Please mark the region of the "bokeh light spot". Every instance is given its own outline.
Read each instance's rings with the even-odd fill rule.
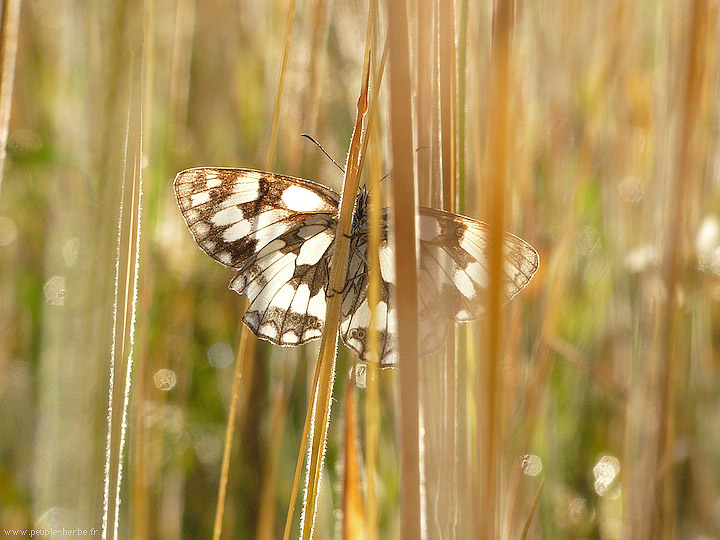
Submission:
[[[51,305],[55,305],[59,306],[64,305],[65,299],[66,282],[64,277],[58,276],[54,276],[45,283],[44,292],[47,303]]]
[[[626,202],[637,203],[641,200],[644,194],[644,183],[643,179],[635,176],[627,176],[619,183],[619,190],[621,198]]]
[[[620,470],[620,463],[618,459],[609,455],[603,455],[593,468],[593,473],[595,477],[595,482],[594,486],[597,493],[601,496],[606,494]]]
[[[541,459],[537,456],[532,454],[526,454],[522,460],[522,467],[523,473],[529,476],[535,476],[539,474],[542,470],[542,463]]]
[[[232,363],[234,356],[232,348],[229,344],[221,342],[216,342],[208,348],[207,353],[208,361],[213,367],[222,369],[227,367]]]
[[[163,368],[156,372],[153,378],[155,384],[158,389],[164,391],[168,391],[172,389],[175,385],[177,381],[177,377],[174,371],[167,369]]]

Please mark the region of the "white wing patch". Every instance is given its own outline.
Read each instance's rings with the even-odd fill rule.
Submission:
[[[229,227],[225,229],[222,236],[224,241],[227,243],[231,243],[237,241],[246,236],[252,231],[252,220],[242,220],[234,223]]]
[[[216,213],[211,219],[212,224],[219,227],[230,225],[244,220],[244,215],[238,206],[230,206]]]
[[[324,210],[324,200],[311,190],[297,186],[289,186],[283,193],[281,198],[289,210],[300,212],[316,212]]]
[[[473,298],[476,294],[475,284],[468,274],[463,270],[457,270],[454,274],[454,281],[455,285],[462,294],[469,299]]]
[[[201,192],[191,196],[191,206],[198,206],[203,204],[209,201],[210,197],[208,192]]]
[[[301,283],[296,290],[290,306],[291,311],[297,312],[301,312],[303,310],[307,311],[310,299],[310,290],[307,284]],[[319,316],[316,312],[312,314]]]
[[[226,266],[231,264],[232,260],[232,255],[228,252],[224,251],[218,253],[217,256],[220,262],[226,265]]]
[[[395,265],[394,254],[388,242],[386,242],[380,247],[379,254],[380,267],[381,271],[381,276],[384,281],[388,283],[395,284],[396,280]]]
[[[297,260],[297,264],[310,265],[317,264],[332,243],[334,239],[332,234],[325,232],[324,233],[316,235],[305,240],[300,249]]]

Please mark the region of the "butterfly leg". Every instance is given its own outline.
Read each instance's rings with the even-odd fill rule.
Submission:
[[[352,287],[355,282],[366,276],[368,272],[366,270],[358,274],[347,280],[345,286],[342,290],[338,290],[333,288],[329,293],[326,293],[326,298],[330,298],[336,294],[343,294],[347,291],[348,287]]]

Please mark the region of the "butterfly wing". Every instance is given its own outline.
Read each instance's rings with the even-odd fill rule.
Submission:
[[[420,254],[419,293],[423,300],[420,310],[421,317],[432,311],[442,311],[449,317],[461,322],[479,319],[485,315],[488,289],[489,274],[486,250],[489,237],[489,226],[485,223],[468,217],[429,208],[420,208],[419,216],[420,226]],[[511,233],[504,233],[503,290],[503,303],[507,303],[527,285],[537,270],[539,263],[538,252],[529,244]]]
[[[238,270],[229,287],[249,298],[249,307],[242,319],[257,336],[279,345],[297,345],[321,336],[324,323],[329,262],[331,258],[339,199],[335,192],[321,185],[302,179],[248,169],[196,168],[178,173],[174,185],[177,201],[186,222],[199,247],[219,263]]]
[[[419,343],[421,355],[431,354],[442,346],[451,320],[466,322],[485,316],[488,286],[488,272],[486,252],[489,232],[488,225],[474,219],[433,209],[421,207],[419,211],[419,257],[418,280]],[[367,360],[367,328],[370,317],[370,309],[367,297],[367,241],[364,246],[357,242],[358,249],[352,251],[348,279],[356,282],[345,291],[341,328],[342,337],[348,346],[357,352],[362,360]],[[384,221],[379,256],[382,279],[381,298],[376,319],[380,335],[381,366],[396,364],[396,315],[394,294],[395,280],[395,260],[392,248],[387,238],[387,222]],[[509,233],[504,234],[504,266],[505,279],[502,291],[504,302],[508,302],[526,286],[538,268],[539,260],[538,254],[527,242]]]
[[[369,264],[367,256],[368,244],[367,234],[360,233],[352,236],[351,249],[347,275],[347,283],[342,302],[340,330],[341,336],[348,347],[356,352],[362,361],[368,361],[368,329],[370,325],[371,313],[368,296],[369,280]],[[397,364],[396,333],[395,288],[396,279],[394,255],[387,240],[387,226],[386,221],[382,228],[379,254],[381,274],[379,298],[375,313],[375,326],[378,338],[378,351],[381,367],[389,367]]]

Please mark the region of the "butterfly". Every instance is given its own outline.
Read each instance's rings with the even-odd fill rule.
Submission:
[[[187,225],[199,247],[219,263],[236,270],[229,288],[246,296],[250,302],[242,320],[258,337],[282,346],[296,346],[320,337],[323,332],[331,262],[337,225],[340,195],[325,186],[305,179],[249,169],[200,167],[182,171],[175,178],[174,189],[178,204]],[[489,234],[489,225],[471,218],[421,206],[418,210],[419,267],[418,273],[419,342],[421,355],[429,354],[442,346],[450,324],[475,320],[484,316],[489,276],[485,252]],[[350,237],[350,252],[341,307],[340,334],[346,345],[364,361],[368,360],[368,330],[372,313],[368,298],[369,276],[368,241],[368,191],[362,187],[357,194]],[[382,214],[379,254],[381,282],[380,298],[375,313],[381,367],[388,367],[397,364],[395,290],[398,275],[390,234],[387,207]],[[539,255],[530,244],[512,234],[504,233],[504,269],[503,301],[508,302],[529,283],[539,265]]]

